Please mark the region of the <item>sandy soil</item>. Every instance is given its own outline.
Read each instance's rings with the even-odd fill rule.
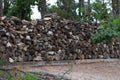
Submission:
[[[69,78],[73,80],[120,80],[120,61],[116,61],[112,62],[104,62],[90,63],[74,64],[54,66],[47,66],[31,67],[26,67],[20,68],[25,71],[37,72],[41,71],[56,75],[64,75],[64,76]]]

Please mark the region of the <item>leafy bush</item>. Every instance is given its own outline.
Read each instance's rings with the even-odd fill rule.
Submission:
[[[99,26],[99,30],[98,33],[94,34],[92,34],[92,39],[94,43],[99,43],[104,41],[108,41],[113,37],[114,37],[119,40],[120,40],[120,18],[116,19],[112,18],[107,22],[101,24],[103,25]]]
[[[15,79],[20,80],[38,80],[38,77],[36,75],[28,74],[30,73],[25,73],[24,75],[24,79],[23,77],[19,78],[18,78],[11,76],[7,79],[9,80],[17,80]],[[18,73],[17,72],[17,74],[18,74]]]
[[[92,3],[90,7],[91,7],[91,11],[92,19],[93,17],[96,21],[97,23],[97,21],[106,20],[109,18],[108,9],[110,8],[107,8],[107,4],[102,2],[101,0],[96,0],[96,2]]]

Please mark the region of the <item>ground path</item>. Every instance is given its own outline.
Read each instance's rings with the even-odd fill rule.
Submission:
[[[115,61],[117,60],[113,61],[103,62],[93,62],[85,63],[77,64],[61,65],[52,66],[48,65],[46,66],[32,67],[21,67],[22,70],[27,71],[37,72],[41,71],[56,75],[63,75],[73,80],[120,80],[120,60]]]

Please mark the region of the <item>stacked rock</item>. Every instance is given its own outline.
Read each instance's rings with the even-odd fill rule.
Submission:
[[[98,27],[96,24],[80,23],[79,23],[64,19],[58,16],[48,16],[43,19],[39,20],[28,21],[24,20],[20,20],[19,18],[15,17],[9,17],[11,18],[4,17],[0,18],[0,59],[7,59],[7,60],[11,59],[15,62],[20,61],[18,62],[25,61],[31,61],[50,60],[69,60],[84,59],[88,59],[107,58],[120,58],[120,47],[119,42],[118,42],[113,38],[109,44],[102,43],[94,44],[92,42],[91,35],[92,33],[96,33],[98,31]]]

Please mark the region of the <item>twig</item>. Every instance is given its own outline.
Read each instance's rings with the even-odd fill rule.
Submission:
[[[68,73],[71,72],[74,64],[76,63],[71,63],[71,64],[70,68],[66,71],[64,72],[62,76],[65,77],[66,74],[70,74]]]

